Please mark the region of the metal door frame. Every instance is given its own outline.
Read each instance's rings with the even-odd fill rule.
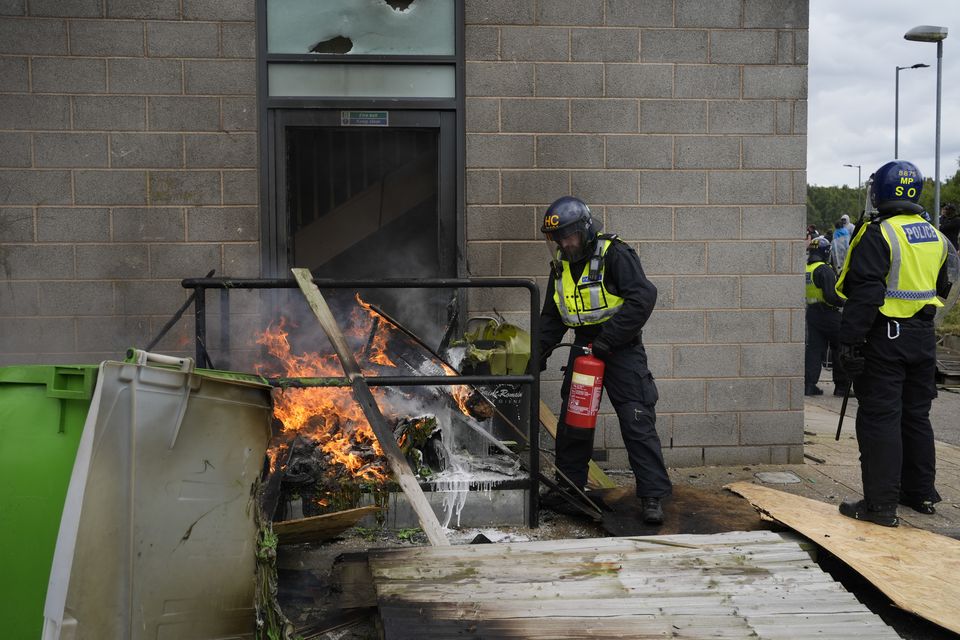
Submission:
[[[278,135],[295,112],[314,114],[321,111],[357,110],[390,111],[390,122],[403,122],[404,113],[432,112],[441,114],[441,202],[455,208],[455,247],[442,247],[452,256],[456,277],[466,277],[465,172],[465,89],[464,0],[452,0],[455,8],[455,54],[451,56],[399,55],[273,54],[267,52],[267,0],[256,0],[257,52],[257,103],[259,127],[259,167],[261,235],[261,274],[266,277],[286,276],[287,246],[286,207],[277,208],[277,187],[286,183],[278,181],[277,147]],[[340,63],[351,64],[449,64],[455,67],[455,98],[425,98],[271,97],[268,90],[267,69],[270,61],[306,64]],[[445,134],[452,121],[452,144]],[[283,222],[279,218],[279,211],[283,212]],[[453,188],[452,197],[446,190]]]
[[[460,277],[462,269],[465,233],[462,207],[457,206],[457,192],[456,121],[455,112],[439,110],[389,110],[389,122],[388,129],[437,129],[438,139],[438,253],[442,272],[435,277]],[[276,109],[270,111],[270,172],[272,179],[266,201],[266,214],[262,226],[264,244],[263,259],[263,271],[275,277],[285,274],[290,267],[297,266],[290,264],[289,216],[286,205],[287,162],[286,157],[286,130],[292,127],[318,127],[348,130],[365,128],[341,126],[341,109]],[[445,228],[449,224],[453,225],[453,229]]]

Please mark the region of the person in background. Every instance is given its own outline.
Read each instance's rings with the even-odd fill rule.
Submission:
[[[817,237],[821,235],[814,224],[809,224],[806,230],[806,239],[808,243]]]
[[[856,433],[860,456],[863,500],[841,502],[839,512],[848,517],[890,527],[899,525],[898,502],[926,515],[935,513],[935,504],[941,500],[935,485],[936,464],[933,431],[929,416],[932,401],[936,396],[936,337],[933,324],[936,307],[944,306],[938,297],[948,296],[956,257],[946,238],[920,216],[924,209],[918,204],[924,177],[913,163],[896,160],[882,165],[873,176],[869,197],[876,210],[853,238],[836,289],[845,300],[841,321],[840,361],[852,379],[858,402]]]
[[[849,215],[843,214],[840,219],[840,221],[851,237],[852,237],[855,230],[855,225],[851,223]]]
[[[833,238],[831,242],[830,257],[830,263],[838,273],[841,269],[848,249],[851,236],[841,219],[835,223]]]
[[[640,260],[634,249],[613,235],[602,234],[586,203],[572,196],[565,196],[552,203],[545,213],[541,229],[553,258],[541,317],[540,353],[544,354],[559,343],[568,329],[574,329],[576,345],[592,345],[592,355],[605,363],[603,386],[618,416],[620,429],[633,473],[643,521],[649,524],[662,524],[664,517],[661,501],[672,493],[672,484],[667,473],[656,428],[655,406],[658,399],[658,391],[647,364],[647,357],[642,340],[642,329],[656,306],[657,289],[645,276]],[[582,353],[581,349],[571,349],[561,391],[563,409],[558,420],[555,463],[562,476],[556,479],[563,485],[568,480],[582,490],[586,484],[593,445],[594,430],[575,427],[566,423],[566,409],[573,371],[573,360]],[[542,502],[550,509],[561,497],[547,494]]]
[[[808,248],[808,258],[806,270],[806,337],[805,352],[804,393],[808,396],[823,395],[823,390],[817,386],[821,372],[821,364],[825,357],[828,344],[836,355],[839,344],[840,312],[843,302],[835,291],[836,275],[830,263],[830,244],[824,237],[813,239]],[[843,395],[848,385],[844,371],[840,363],[834,362],[832,370],[835,395]]]
[[[956,205],[952,203],[947,203],[941,207],[940,230],[957,250],[960,233],[960,217],[958,214]]]

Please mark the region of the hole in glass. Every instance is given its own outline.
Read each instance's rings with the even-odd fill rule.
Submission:
[[[322,41],[316,43],[308,50],[312,52],[324,54],[345,54],[352,50],[353,46],[353,42],[350,38],[339,35],[338,36]]]

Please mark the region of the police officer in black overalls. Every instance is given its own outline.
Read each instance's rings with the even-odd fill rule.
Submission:
[[[655,307],[657,289],[645,276],[637,252],[614,236],[600,234],[600,225],[594,221],[586,204],[575,197],[567,196],[557,200],[546,210],[542,229],[554,259],[541,317],[540,354],[559,343],[568,329],[573,328],[577,345],[592,343],[593,355],[605,362],[603,386],[617,414],[630,465],[634,474],[644,522],[658,525],[664,520],[661,499],[669,495],[672,487],[663,460],[660,441],[655,426],[658,394],[641,339],[641,330]],[[564,409],[559,418],[556,452],[556,465],[560,472],[580,490],[586,485],[589,461],[592,456],[594,430],[573,427],[565,424],[565,412],[574,360],[582,352],[572,348],[561,390]]]
[[[846,299],[842,316],[840,355],[859,402],[856,423],[864,500],[843,502],[838,509],[846,516],[886,526],[898,526],[897,504],[903,504],[923,514],[932,514],[941,498],[935,487],[934,436],[928,413],[935,397],[936,343],[933,320],[936,308],[943,305],[937,296],[946,297],[949,291],[949,241],[920,216],[923,209],[918,202],[924,179],[914,163],[893,160],[880,167],[874,175],[869,197],[877,212],[855,231],[836,290]]]
[[[822,395],[823,391],[817,385],[821,372],[822,364],[829,346],[835,359],[839,346],[840,322],[840,309],[844,302],[837,294],[835,288],[837,277],[830,262],[831,243],[821,236],[811,240],[808,249],[808,258],[805,277],[806,283],[806,333],[805,356],[805,395],[810,396]],[[832,370],[834,385],[834,395],[843,395],[848,384],[842,365],[835,361]]]

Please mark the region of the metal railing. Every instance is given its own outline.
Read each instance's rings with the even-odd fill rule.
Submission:
[[[321,289],[443,289],[522,288],[528,290],[530,311],[529,319],[531,348],[529,373],[521,375],[413,376],[386,376],[364,377],[369,386],[443,386],[505,384],[529,386],[529,417],[526,425],[529,448],[528,522],[531,529],[539,525],[539,478],[540,474],[539,417],[540,396],[539,387],[539,311],[540,297],[538,285],[533,280],[489,278],[425,279],[341,280],[314,278],[313,282]],[[207,325],[206,290],[220,290],[221,344],[225,351],[229,351],[229,292],[233,289],[298,289],[298,285],[295,279],[238,279],[205,277],[184,279],[181,283],[184,288],[193,290],[191,297],[194,308],[196,362],[202,366],[214,367],[207,348],[206,331]],[[312,378],[305,386],[332,387],[351,385],[347,377]]]

